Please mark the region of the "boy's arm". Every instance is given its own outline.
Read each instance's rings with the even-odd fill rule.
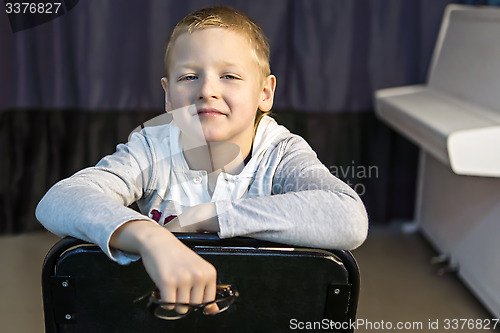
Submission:
[[[214,300],[216,287],[215,268],[182,243],[169,231],[147,217],[125,206],[139,199],[150,186],[148,182],[155,177],[155,160],[148,148],[147,139],[136,134],[128,144],[119,146],[116,153],[101,160],[96,167],[84,169],[71,177],[59,182],[51,188],[37,206],[36,215],[40,222],[49,230],[62,237],[68,235],[98,244],[107,255],[123,265],[141,256],[146,270],[160,291],[163,299],[172,302],[198,303]],[[183,312],[181,307],[178,311]]]
[[[359,246],[365,240],[368,229],[368,217],[364,206],[360,198],[355,191],[339,179],[332,175],[326,167],[317,159],[315,154],[309,146],[302,139],[290,141],[273,177],[273,195],[262,197],[249,198],[231,201],[221,201],[216,203],[219,221],[221,237],[247,236],[255,238],[303,246],[327,248],[353,249]]]
[[[148,182],[154,175],[154,161],[152,155],[147,148],[147,142],[143,136],[135,135],[131,141],[125,145],[119,145],[116,153],[102,159],[97,166],[81,170],[74,175],[55,184],[45,195],[39,203],[36,210],[36,215],[38,219],[48,230],[61,237],[70,236],[98,244],[107,255],[123,264],[139,259],[139,255],[113,250],[108,246],[111,236],[122,224],[132,220],[148,220],[148,217],[143,215],[127,206],[141,197],[148,186]],[[150,219],[151,224],[157,223]]]
[[[144,220],[134,220],[126,223],[119,227],[113,234],[110,240],[110,246],[129,252],[140,254],[146,270],[153,281],[160,291],[163,301],[168,302],[190,303],[197,304],[211,301],[215,299],[216,287],[216,270],[213,265],[203,259],[177,239],[172,233],[161,226]],[[186,312],[185,308],[177,307],[176,311],[180,313]],[[216,311],[217,307],[212,306],[208,311]]]
[[[180,215],[169,222],[164,226],[169,230],[173,232],[210,232],[212,233],[219,232],[219,223],[217,215],[215,203],[213,202],[208,202],[191,207],[187,209]]]

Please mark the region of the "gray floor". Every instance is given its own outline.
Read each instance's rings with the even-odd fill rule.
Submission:
[[[404,329],[399,332],[493,332],[494,330],[461,329],[463,323],[460,319],[476,320],[491,319],[491,316],[461,281],[452,274],[437,276],[438,267],[429,264],[430,260],[436,254],[427,241],[419,234],[405,234],[396,228],[372,228],[366,242],[358,249],[352,252],[359,263],[361,274],[361,291],[357,318],[372,322],[373,327],[383,321],[388,322],[396,326],[399,321],[404,325],[415,325],[422,324],[422,330],[412,329]],[[458,320],[458,329],[451,328],[446,330],[445,323],[453,324],[454,319]],[[439,330],[429,329],[429,323],[436,323],[438,320]],[[370,330],[361,328],[356,332],[374,332],[374,329]]]
[[[428,264],[429,260],[434,254],[426,242],[417,234],[406,235],[393,228],[372,228],[368,239],[362,247],[353,252],[360,266],[362,277],[362,287],[357,318],[365,321],[365,326],[359,328],[357,332],[388,332],[379,325],[395,325],[399,322],[405,325],[422,325],[423,329],[411,328],[392,331],[407,332],[479,332],[479,330],[459,329],[444,330],[445,319],[480,319],[491,317],[464,285],[452,275],[437,276],[435,267]],[[40,284],[40,272],[43,259],[48,250],[57,238],[48,233],[43,232],[12,237],[0,237],[0,294],[3,301],[0,305],[0,333],[31,333],[44,332]],[[429,322],[435,322],[439,320],[439,330],[428,329]],[[480,330],[480,332],[488,332],[492,330]],[[371,323],[372,329],[367,328]]]

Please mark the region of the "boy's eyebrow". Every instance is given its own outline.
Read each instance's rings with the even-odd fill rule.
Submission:
[[[187,62],[182,62],[178,63],[176,67],[179,68],[196,68],[200,66],[195,62],[189,61],[185,61]],[[223,67],[242,67],[242,65],[238,63],[225,60],[222,60],[218,62],[217,65]]]

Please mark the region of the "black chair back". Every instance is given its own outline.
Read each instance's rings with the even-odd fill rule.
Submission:
[[[355,321],[359,290],[359,271],[356,261],[349,251],[300,248],[246,238],[221,239],[211,234],[177,234],[181,240],[217,268],[219,283],[232,285],[239,293],[238,299],[227,311],[213,316],[204,315],[198,310],[179,320],[161,320],[148,312],[144,303],[134,303],[134,300],[155,288],[140,260],[129,265],[119,265],[108,258],[97,246],[69,237],[62,239],[50,250],[45,260],[42,273],[42,285],[46,333],[65,332],[232,332],[288,332],[295,329],[311,327],[325,331],[352,332],[348,324]]]

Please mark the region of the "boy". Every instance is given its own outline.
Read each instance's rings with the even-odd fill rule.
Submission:
[[[116,153],[101,160],[96,167],[86,169],[55,185],[41,201],[37,209],[37,218],[51,231],[61,236],[69,235],[97,243],[113,259],[123,264],[142,256],[143,263],[165,302],[198,304],[214,300],[216,289],[216,269],[181,243],[170,231],[201,231],[218,232],[220,237],[249,236],[262,239],[306,246],[330,248],[355,248],[364,241],[367,231],[367,215],[361,200],[353,190],[329,173],[302,138],[292,134],[266,115],[272,108],[276,79],[269,70],[269,47],[261,28],[243,14],[229,7],[219,6],[201,10],[187,16],[174,28],[166,48],[165,60],[166,76],[161,80],[165,93],[166,111],[175,118],[170,124],[148,128],[134,135],[126,145],[119,145]],[[135,201],[143,215],[126,207]],[[217,305],[205,308],[208,313],[217,312]],[[182,307],[176,307],[177,312],[187,311]]]

